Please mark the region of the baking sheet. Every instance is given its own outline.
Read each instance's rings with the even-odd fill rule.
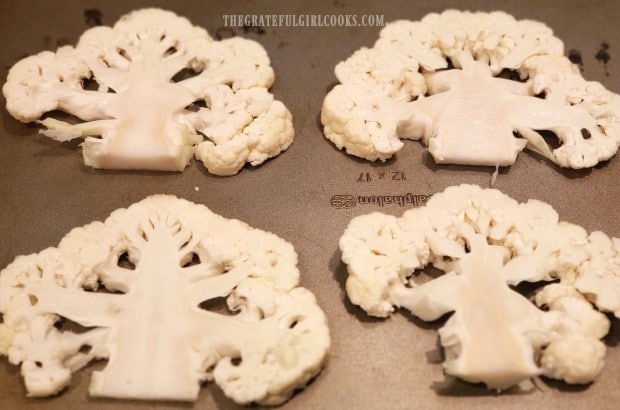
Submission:
[[[276,234],[293,244],[298,252],[302,285],[314,292],[328,317],[332,334],[332,353],[327,367],[307,388],[280,408],[284,409],[535,408],[616,408],[620,397],[620,323],[615,319],[606,342],[608,349],[606,367],[594,385],[573,388],[560,383],[538,380],[500,395],[443,376],[436,332],[439,324],[425,324],[401,312],[386,320],[371,319],[346,300],[343,289],[346,271],[336,244],[351,217],[377,210],[399,216],[406,208],[395,204],[366,204],[357,200],[353,208],[341,209],[331,200],[338,195],[378,197],[389,195],[430,195],[454,184],[467,183],[489,186],[493,169],[482,167],[437,166],[419,142],[406,142],[404,149],[387,163],[371,163],[353,158],[336,149],[322,137],[319,115],[323,98],[335,82],[334,65],[362,46],[372,46],[381,27],[270,27],[245,32],[237,26],[235,34],[259,41],[268,51],[277,77],[272,92],[292,111],[297,138],[287,152],[257,168],[246,167],[237,177],[214,177],[194,161],[183,173],[100,171],[84,167],[77,143],[57,143],[37,133],[37,126],[18,123],[4,109],[0,110],[0,268],[11,262],[16,255],[32,253],[56,244],[71,228],[105,218],[114,209],[127,206],[153,193],[167,193],[207,205],[215,212]],[[386,22],[401,18],[417,20],[427,13],[453,7],[474,10],[503,10],[517,17],[545,21],[563,41],[574,60],[580,62],[586,78],[602,82],[609,89],[620,93],[617,52],[620,33],[615,27],[620,19],[620,3],[613,1],[387,1],[316,1],[306,4],[270,1],[219,2],[209,1],[44,1],[1,2],[0,7],[0,76],[4,80],[10,66],[23,56],[77,41],[80,34],[98,19],[110,26],[121,15],[138,7],[153,6],[171,9],[212,33],[224,26],[223,14],[328,14],[383,15]],[[549,203],[559,212],[561,219],[620,237],[619,157],[586,171],[563,170],[532,154],[523,152],[514,166],[501,171],[494,186],[521,201],[532,197]],[[214,384],[203,388],[197,404],[140,402],[88,398],[87,388],[93,365],[75,375],[70,387],[57,398],[27,399],[18,368],[0,359],[0,409],[120,409],[237,408]]]

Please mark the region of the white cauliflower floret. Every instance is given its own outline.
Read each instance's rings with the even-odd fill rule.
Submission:
[[[8,355],[8,351],[13,341],[14,333],[11,328],[7,326],[0,322],[0,354],[4,355]]]
[[[220,361],[213,370],[213,378],[229,397],[233,397],[237,403],[248,404],[257,401],[256,397],[262,397],[261,403],[267,405],[277,405],[287,400],[295,389],[306,384],[317,373],[316,346],[326,346],[326,332],[315,331],[325,327],[325,318],[314,297],[307,289],[295,288],[287,294],[280,294],[274,299],[275,311],[264,314],[270,318],[264,320],[273,323],[273,327],[286,335],[279,343],[266,348],[259,343],[249,342],[240,347],[241,362],[233,363],[231,359]]]
[[[585,80],[575,65],[563,56],[563,44],[544,23],[528,20],[517,20],[503,12],[477,13],[448,10],[440,14],[432,13],[417,22],[399,20],[385,26],[373,48],[362,48],[335,68],[339,83],[325,98],[321,116],[325,136],[339,148],[364,159],[385,161],[402,148],[401,139],[422,139],[437,163],[502,166],[514,164],[520,151],[527,147],[563,167],[580,168],[591,167],[614,156],[620,145],[620,97],[604,88],[600,83]],[[550,131],[559,139],[560,146],[552,149],[539,131]],[[521,77],[521,82],[503,77],[504,70],[511,70]]]
[[[366,311],[374,316],[385,317],[394,310],[393,306],[396,302],[388,290],[394,287],[404,286],[411,271],[426,263],[429,252],[422,235],[408,235],[399,227],[396,217],[374,213],[364,217],[360,217],[351,222],[348,228],[350,236],[341,240],[340,245],[343,252],[343,261],[359,274],[349,276],[346,283],[347,293],[352,302],[361,306]]]
[[[586,260],[580,270],[580,273],[575,280],[574,285],[580,292],[584,293],[589,300],[602,310],[612,312],[616,317],[620,317],[620,299],[617,294],[620,294],[620,247],[619,245],[620,239],[616,238],[610,238],[602,232],[597,231],[590,234],[588,243],[586,247],[587,256]]]
[[[347,293],[351,301],[373,316],[386,317],[397,307],[404,307],[422,320],[431,321],[451,312],[452,316],[438,332],[446,357],[444,368],[447,373],[471,382],[483,382],[490,388],[501,390],[517,384],[522,380],[538,375],[561,379],[569,383],[590,383],[602,369],[605,347],[600,340],[609,332],[610,323],[604,312],[614,312],[620,297],[620,289],[617,285],[620,255],[620,242],[599,232],[588,235],[583,228],[560,220],[552,206],[536,200],[520,203],[497,190],[470,185],[461,185],[448,188],[430,198],[424,207],[408,210],[399,218],[378,213],[359,216],[351,221],[340,240],[340,249],[349,274],[346,283]],[[542,282],[542,286],[536,294],[534,304],[509,286],[523,281]],[[427,281],[420,281],[417,273],[430,265],[447,273]],[[575,356],[568,353],[570,346],[575,346]]]
[[[559,320],[552,329],[562,335],[582,335],[586,337],[593,337],[596,339],[601,339],[609,333],[610,327],[609,321],[605,315],[593,308],[591,304],[580,297],[559,297],[546,306],[552,311],[562,313]]]
[[[366,97],[362,94],[367,88],[363,85],[353,85],[343,84],[335,87],[325,98],[321,115],[325,135],[340,149],[345,148],[348,153],[371,160],[386,159],[402,148],[403,144],[398,137],[398,133],[408,131],[399,127],[403,117],[403,111],[406,107],[406,103],[380,96]],[[363,113],[363,115],[351,115],[356,112]]]
[[[211,173],[219,175],[234,175],[247,163],[258,165],[287,149],[292,142],[294,134],[291,115],[281,102],[274,100],[268,89],[274,81],[274,73],[265,50],[255,42],[239,38],[214,42],[205,30],[170,12],[158,9],[143,9],[126,14],[112,27],[94,27],[83,33],[76,47],[64,46],[55,53],[48,51],[21,60],[11,68],[3,90],[9,113],[22,122],[35,121],[48,111],[61,110],[83,121],[74,124],[49,117],[41,121],[43,134],[59,141],[85,137],[82,148],[85,164],[95,168],[146,169],[183,171],[195,153]],[[211,129],[218,127],[228,129],[225,137],[210,134]],[[223,97],[227,93],[234,97]]]
[[[55,52],[45,51],[33,56],[27,57],[17,62],[12,68],[3,89],[6,100],[6,108],[12,116],[23,122],[37,121],[44,113],[56,110],[67,111],[84,120],[89,121],[105,117],[105,108],[114,94],[95,94],[83,89],[83,80],[91,77],[91,70],[85,62],[76,55],[73,47],[65,46],[60,48]]]
[[[600,341],[596,339],[577,335],[564,338],[551,342],[545,349],[540,360],[543,374],[551,378],[563,380],[570,384],[586,384],[593,381],[603,368],[606,349],[604,344]]]
[[[239,90],[236,94],[230,87],[223,85],[210,85],[204,89],[205,101],[209,109],[200,111],[188,118],[195,128],[209,139],[197,145],[195,156],[202,161],[209,170],[216,169],[222,174],[233,174],[247,162],[253,165],[257,165],[289,147],[291,141],[287,136],[293,133],[291,115],[281,102],[274,100],[272,95],[264,88],[257,87]]]
[[[410,101],[410,97],[426,93],[426,85],[424,77],[419,71],[418,61],[409,54],[399,53],[397,49],[389,48],[382,49],[376,48],[362,48],[357,51],[345,62],[339,63],[335,68],[336,77],[343,84],[366,86],[371,82],[380,88],[382,92],[391,98],[403,101]]]
[[[20,364],[28,395],[47,396],[57,393],[70,384],[72,374],[96,359],[108,359],[105,368],[93,372],[89,391],[92,396],[135,399],[196,401],[202,381],[214,380],[230,398],[239,403],[279,404],[286,400],[320,371],[327,359],[330,339],[325,316],[308,290],[298,287],[297,256],[292,246],[275,235],[252,228],[240,221],[222,218],[205,207],[172,196],[154,195],[127,208],[114,211],[105,222],[96,222],[72,230],[56,248],[49,248],[37,254],[18,257],[0,273],[0,309],[4,322],[0,326],[0,353],[7,355],[11,364]],[[231,314],[208,309],[208,302],[226,297]],[[63,326],[69,320],[74,326]]]

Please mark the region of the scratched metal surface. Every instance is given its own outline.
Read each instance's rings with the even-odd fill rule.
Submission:
[[[37,134],[37,126],[20,124],[0,109],[0,267],[6,266],[17,255],[37,252],[58,242],[72,227],[103,219],[112,211],[155,193],[174,194],[206,205],[222,216],[241,219],[253,226],[273,232],[296,246],[303,285],[314,292],[329,319],[333,341],[330,362],[317,379],[281,408],[287,409],[530,408],[616,408],[620,397],[620,325],[616,319],[609,337],[606,368],[593,385],[578,388],[541,380],[501,395],[443,377],[437,348],[436,325],[426,325],[403,313],[386,320],[371,320],[344,298],[345,271],[336,243],[351,217],[376,210],[398,215],[405,209],[397,204],[360,204],[346,210],[331,206],[333,196],[428,195],[460,182],[489,186],[492,169],[436,165],[418,142],[407,142],[394,159],[380,165],[355,159],[337,150],[323,138],[318,117],[322,100],[334,82],[333,66],[360,47],[373,45],[380,27],[332,27],[328,28],[268,27],[262,32],[234,29],[235,33],[258,41],[267,49],[278,77],[272,92],[289,107],[294,117],[296,140],[287,152],[255,169],[246,168],[234,178],[213,177],[194,162],[182,173],[96,171],[84,167],[77,143],[59,144]],[[427,13],[455,6],[473,10],[503,9],[519,18],[543,20],[562,38],[576,61],[580,60],[586,77],[620,93],[619,59],[620,33],[615,27],[620,19],[620,5],[618,1],[439,1],[316,1],[308,5],[270,1],[225,2],[199,1],[88,1],[42,1],[0,2],[0,77],[5,78],[10,65],[25,55],[76,42],[80,33],[99,17],[107,26],[132,9],[149,5],[172,9],[213,33],[223,25],[223,14],[380,14],[388,21],[399,18],[418,19]],[[565,220],[620,237],[619,157],[588,171],[564,171],[529,153],[522,153],[515,165],[500,172],[495,187],[518,199],[536,198],[551,203]],[[118,409],[237,408],[214,384],[203,388],[196,404],[115,401],[89,398],[86,391],[93,365],[75,375],[70,387],[58,397],[38,400],[27,399],[18,369],[2,358],[0,362],[0,409]],[[85,8],[101,11],[85,17]]]

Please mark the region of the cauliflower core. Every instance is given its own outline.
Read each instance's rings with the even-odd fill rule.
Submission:
[[[387,317],[398,307],[404,307],[422,320],[431,321],[453,312],[438,333],[445,352],[444,368],[447,374],[472,382],[484,382],[489,388],[504,390],[532,376],[541,375],[575,384],[590,383],[598,375],[604,364],[605,346],[600,340],[609,332],[610,324],[604,312],[620,316],[620,238],[611,238],[599,231],[589,234],[579,226],[560,221],[558,215],[549,205],[535,200],[519,203],[498,191],[471,185],[463,185],[449,188],[431,198],[424,207],[408,210],[399,218],[378,212],[353,218],[340,240],[341,257],[348,269],[346,291],[351,301],[373,316]],[[523,282],[540,282],[540,287],[532,302],[511,287]],[[427,281],[419,272],[430,265],[445,272]]]
[[[221,175],[234,175],[247,163],[258,165],[287,149],[293,141],[292,116],[282,103],[275,100],[268,90],[274,80],[274,74],[265,51],[258,43],[240,38],[213,41],[207,32],[171,12],[158,9],[141,9],[125,15],[112,27],[94,27],[83,33],[76,47],[66,46],[22,59],[10,69],[3,91],[9,113],[22,122],[36,121],[50,111],[61,110],[84,122],[73,124],[48,117],[39,122],[45,127],[43,134],[60,142],[85,137],[82,147],[85,164],[95,168],[164,170],[183,171],[193,155],[204,163],[210,173]]]
[[[203,206],[171,196],[155,195],[125,209],[115,210],[105,222],[96,222],[72,230],[57,246],[29,256],[20,256],[0,273],[0,310],[5,320],[0,326],[0,354],[7,355],[11,363],[19,364],[30,396],[50,396],[69,386],[71,375],[94,359],[108,359],[105,369],[93,372],[89,392],[94,396],[119,398],[192,401],[197,398],[201,382],[214,380],[232,400],[238,403],[278,404],[286,400],[320,371],[327,358],[330,340],[326,319],[311,292],[298,286],[297,256],[291,245],[273,234],[252,228],[240,221],[224,219]],[[214,304],[219,298],[226,298],[228,313]]]
[[[517,20],[503,12],[477,13],[449,10],[439,14],[431,13],[418,22],[398,21],[386,25],[373,48],[362,48],[336,67],[335,72],[340,83],[325,98],[321,116],[325,136],[340,149],[344,148],[350,154],[370,160],[386,160],[403,147],[402,139],[422,139],[437,163],[501,166],[512,165],[525,146],[563,167],[580,168],[591,167],[614,156],[620,144],[620,97],[604,88],[600,83],[584,80],[576,66],[563,56],[563,44],[545,24],[529,20]],[[559,140],[560,146],[553,148],[542,135],[549,131]],[[510,71],[518,75],[519,81],[509,79]]]

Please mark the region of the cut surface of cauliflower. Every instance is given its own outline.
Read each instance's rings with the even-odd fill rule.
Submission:
[[[605,345],[601,340],[611,330],[607,312],[620,318],[620,252],[619,241],[599,231],[588,234],[583,228],[560,220],[552,206],[536,200],[519,203],[498,190],[469,185],[461,185],[448,188],[430,198],[425,207],[409,209],[400,218],[375,212],[353,218],[340,239],[341,260],[347,265],[346,291],[350,300],[372,316],[387,317],[398,307],[406,308],[422,320],[431,321],[452,314],[438,332],[445,354],[444,368],[447,374],[472,382],[481,382],[493,389],[504,390],[534,376],[541,375],[574,384],[591,383],[604,367]],[[539,288],[531,301],[513,287],[523,282],[539,282]],[[421,271],[430,266],[443,270],[444,274],[424,280]]]
[[[9,113],[22,122],[37,121],[45,114],[58,109],[79,119],[71,123],[49,116],[40,122],[45,128],[40,132],[60,142],[83,137],[82,151],[86,165],[97,168],[183,171],[193,155],[204,163],[210,173],[221,175],[234,175],[247,163],[258,165],[288,149],[294,137],[291,114],[281,102],[274,99],[268,90],[275,78],[266,51],[256,42],[237,37],[215,42],[204,29],[192,25],[188,20],[169,11],[152,8],[134,11],[124,16],[112,27],[97,26],[84,32],[76,46],[63,46],[55,52],[47,51],[24,58],[11,67],[3,91]]]
[[[362,48],[336,66],[335,71],[339,84],[328,93],[324,100],[321,117],[325,137],[350,154],[370,160],[387,160],[403,147],[402,139],[423,140],[437,163],[498,166],[512,165],[524,147],[536,152],[562,167],[579,168],[591,167],[614,156],[620,145],[620,97],[597,82],[584,80],[576,65],[563,55],[563,43],[542,23],[530,20],[517,20],[503,12],[476,12],[448,10],[440,14],[432,13],[415,22],[400,20],[386,25],[372,48]],[[561,146],[553,148],[543,136],[551,131]]]
[[[291,245],[273,234],[250,227],[241,221],[218,216],[205,207],[173,196],[153,195],[125,209],[116,210],[103,222],[96,222],[74,229],[63,238],[58,246],[46,249],[39,253],[18,257],[0,273],[0,310],[5,321],[0,326],[0,354],[6,355],[12,364],[20,364],[28,395],[37,397],[56,394],[69,385],[72,374],[96,359],[107,359],[104,369],[93,372],[89,390],[92,396],[117,398],[196,401],[202,381],[213,381],[234,401],[241,404],[258,403],[272,405],[282,403],[318,373],[327,361],[330,341],[326,318],[312,293],[298,285],[297,255]]]

